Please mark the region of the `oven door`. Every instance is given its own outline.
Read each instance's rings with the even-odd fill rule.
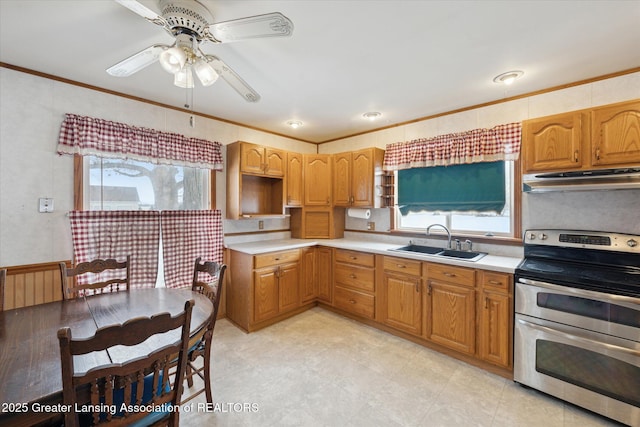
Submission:
[[[514,380],[518,382],[629,425],[640,425],[640,343],[540,319],[516,313],[514,333]]]
[[[542,319],[554,321],[635,341],[640,341],[640,298],[598,292],[558,285],[541,281],[518,277],[516,284],[515,312]]]

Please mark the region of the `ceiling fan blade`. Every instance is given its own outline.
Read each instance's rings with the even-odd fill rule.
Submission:
[[[231,68],[218,58],[212,55],[206,55],[207,62],[211,65],[218,74],[221,77],[248,102],[258,102],[260,99],[260,95],[252,88],[235,72]]]
[[[168,30],[170,29],[168,24],[164,18],[157,13],[148,8],[135,0],[113,0],[125,7],[144,18],[150,22],[163,27]]]
[[[216,23],[209,26],[209,39],[214,42],[229,42],[257,38],[290,36],[293,31],[293,23],[285,16],[278,12],[254,16],[233,20]]]
[[[157,44],[149,47],[119,62],[106,70],[110,75],[118,77],[127,77],[137,72],[151,64],[157,61],[161,52],[170,47],[166,45]]]

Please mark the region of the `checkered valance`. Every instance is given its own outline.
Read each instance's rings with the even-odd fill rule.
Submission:
[[[521,142],[521,123],[503,124],[490,129],[477,129],[465,132],[441,135],[434,137],[390,144],[386,146],[383,169],[389,171],[422,167],[443,166],[468,163],[489,162],[503,160],[517,160],[519,155]]]
[[[161,211],[164,275],[165,285],[169,288],[191,287],[196,257],[202,257],[202,260],[223,263],[223,242],[222,219],[220,210],[197,210],[192,211]]]
[[[93,155],[104,157],[139,160],[159,164],[168,164],[216,170],[223,170],[223,161],[220,143],[194,138],[190,138],[179,134],[132,126],[122,123],[72,114],[66,114],[60,130],[57,152],[61,154],[70,154]]]
[[[150,288],[155,287],[156,281],[159,248],[160,226],[160,213],[156,211],[71,211],[69,215],[70,219],[75,263],[92,261],[96,259],[108,259],[112,258],[122,262],[129,254],[131,258],[130,284],[131,288]],[[86,274],[78,277],[79,284],[83,284],[112,279],[113,272],[106,272],[98,275]]]

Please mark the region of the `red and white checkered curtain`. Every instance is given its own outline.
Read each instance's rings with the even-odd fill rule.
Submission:
[[[57,152],[63,154],[95,155],[100,157],[130,159],[144,161],[156,164],[167,164],[215,170],[223,170],[223,161],[220,143],[196,138],[189,138],[183,135],[146,128],[132,126],[122,123],[67,113],[60,130]]]
[[[96,259],[115,259],[121,262],[126,260],[127,255],[131,257],[130,274],[130,288],[155,288],[159,250],[160,224],[160,213],[156,211],[71,211],[69,215],[70,219],[75,263],[86,262]],[[77,278],[80,284],[91,283],[98,280],[107,280],[113,278],[113,272],[106,272],[98,275],[88,273]]]
[[[222,218],[220,210],[199,210],[195,211],[161,211],[164,272],[165,285],[169,288],[176,288],[191,287],[195,262],[197,257],[202,257],[202,261],[214,261],[222,264],[223,258],[223,239]]]
[[[521,123],[503,124],[490,129],[477,129],[464,132],[389,144],[386,147],[383,169],[389,171],[422,167],[438,166],[506,160],[517,160],[519,156],[521,143]]]

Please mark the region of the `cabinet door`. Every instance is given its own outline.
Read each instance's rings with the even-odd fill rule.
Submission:
[[[242,143],[241,146],[241,173],[262,174],[265,168],[265,151],[264,147],[252,144]]]
[[[597,165],[628,165],[640,163],[640,101],[597,109],[592,112],[592,164]]]
[[[279,298],[279,309],[280,313],[283,313],[299,307],[299,294],[300,272],[298,263],[291,264],[280,266],[277,273],[278,278]]]
[[[479,319],[479,357],[491,363],[507,368],[511,368],[511,324],[510,317],[512,312],[510,296],[505,294],[483,291],[481,295],[481,303]]]
[[[264,174],[269,176],[280,177],[284,177],[287,164],[287,159],[285,151],[269,148],[265,148],[265,159]]]
[[[585,130],[587,126],[583,113],[578,112],[558,115],[525,121],[523,125],[523,156],[525,172],[580,168],[583,163],[584,154],[582,148]]]
[[[286,202],[287,206],[300,207],[303,203],[303,164],[302,155],[297,153],[287,153],[286,194]]]
[[[351,152],[346,153],[333,154],[333,198],[335,206],[343,206],[347,207],[351,205],[352,201],[351,184]]]
[[[302,251],[301,272],[300,297],[302,303],[305,303],[314,300],[318,294],[317,254],[318,248],[304,248]]]
[[[272,318],[278,314],[279,297],[277,271],[277,267],[264,269],[254,271],[254,321],[258,322]]]
[[[374,207],[374,157],[373,159],[374,150],[368,149],[358,151],[352,153],[352,174],[351,183],[352,205],[358,207]]]
[[[421,279],[416,277],[385,273],[384,275],[383,292],[385,292],[386,312],[384,315],[384,323],[394,328],[408,332],[415,335],[420,335],[422,331],[422,302]]]
[[[466,354],[475,354],[475,288],[431,280],[427,284],[427,306],[425,312],[427,319],[427,325],[426,338],[434,342]]]
[[[332,249],[321,247],[317,249],[317,269],[318,291],[318,298],[323,301],[330,303],[332,302],[332,285],[333,281],[332,270]]]
[[[329,155],[317,154],[315,155],[304,155],[304,194],[305,206],[331,206],[331,193],[332,189],[331,178],[331,163]]]

